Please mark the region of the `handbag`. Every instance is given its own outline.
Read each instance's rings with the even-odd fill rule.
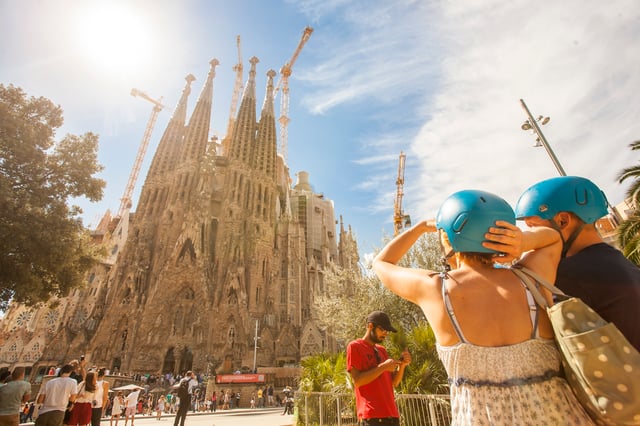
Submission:
[[[533,295],[537,304],[546,310],[552,325],[557,345],[562,357],[562,363],[565,377],[578,400],[596,423],[600,425],[640,425],[640,354],[628,341],[615,325],[604,320],[581,299],[567,295],[532,271],[520,265],[514,265],[511,269],[522,281]],[[546,298],[540,293],[539,286],[543,287],[552,293],[557,303],[550,307]]]

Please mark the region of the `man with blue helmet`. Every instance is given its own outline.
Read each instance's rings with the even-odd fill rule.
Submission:
[[[614,323],[636,349],[640,349],[640,268],[624,257],[620,251],[604,242],[595,225],[596,221],[607,214],[608,203],[604,194],[592,181],[583,177],[571,176],[563,176],[544,180],[533,185],[520,196],[515,211],[517,219],[522,220],[531,228],[544,226],[553,228],[560,232],[563,242],[562,258],[559,264],[555,285],[567,294],[580,298],[607,321]]]
[[[420,306],[436,336],[438,354],[447,371],[451,392],[452,424],[495,425],[538,424],[551,425],[589,425],[593,423],[576,399],[567,382],[561,376],[561,358],[553,340],[553,333],[546,311],[539,309],[519,278],[508,268],[496,267],[495,263],[505,263],[525,253],[518,262],[550,281],[554,282],[562,245],[559,232],[547,227],[540,227],[523,232],[516,225],[514,210],[501,198],[485,191],[467,190],[454,193],[441,205],[435,220],[423,220],[390,241],[374,259],[373,268],[383,284],[397,295]],[[400,266],[396,264],[423,234],[438,232],[444,255],[452,269],[445,273]]]

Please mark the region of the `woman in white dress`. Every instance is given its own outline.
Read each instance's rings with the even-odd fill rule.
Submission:
[[[515,226],[515,216],[511,207],[501,198],[484,191],[467,190],[454,193],[442,204],[435,220],[424,220],[390,241],[374,260],[373,267],[383,284],[393,292],[421,307],[436,337],[438,353],[448,374],[450,387],[453,425],[489,425],[588,425],[593,423],[576,399],[560,371],[561,358],[553,340],[553,332],[545,310],[537,308],[519,278],[504,264],[524,256],[518,262],[554,283],[562,246],[560,235],[553,229],[541,227],[524,232]],[[396,265],[422,234],[439,232],[439,238],[449,271],[443,273]]]

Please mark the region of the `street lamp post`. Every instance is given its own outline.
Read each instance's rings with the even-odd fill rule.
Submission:
[[[541,144],[545,149],[550,157],[560,175],[565,176],[567,175],[555,154],[547,141],[538,124],[539,123],[543,125],[549,122],[549,117],[538,116],[538,120],[534,119],[523,99],[519,100],[529,119],[522,124],[521,128],[526,131],[533,129],[537,136],[537,142]]]
[[[258,320],[256,320],[255,334],[254,337],[254,348],[253,367],[253,373],[256,373],[257,351],[259,337],[258,336]]]
[[[522,124],[521,128],[526,131],[533,130],[537,136],[537,144],[534,146],[543,146],[554,164],[558,172],[562,176],[567,176],[567,175],[551,147],[548,143],[538,124],[544,125],[549,122],[550,118],[541,115],[535,120],[523,99],[520,99],[521,106],[525,111],[528,117],[528,119]],[[614,227],[620,224],[622,219],[620,215],[614,207],[607,201],[608,208],[611,215],[611,217]]]

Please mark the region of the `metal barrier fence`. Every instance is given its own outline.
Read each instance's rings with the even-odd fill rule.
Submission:
[[[357,425],[357,419],[355,407],[355,399],[353,393],[345,393],[341,394],[328,392],[298,392],[296,396],[297,426],[340,426]],[[451,420],[450,395],[397,394],[396,401],[400,414],[401,426],[450,426]]]

